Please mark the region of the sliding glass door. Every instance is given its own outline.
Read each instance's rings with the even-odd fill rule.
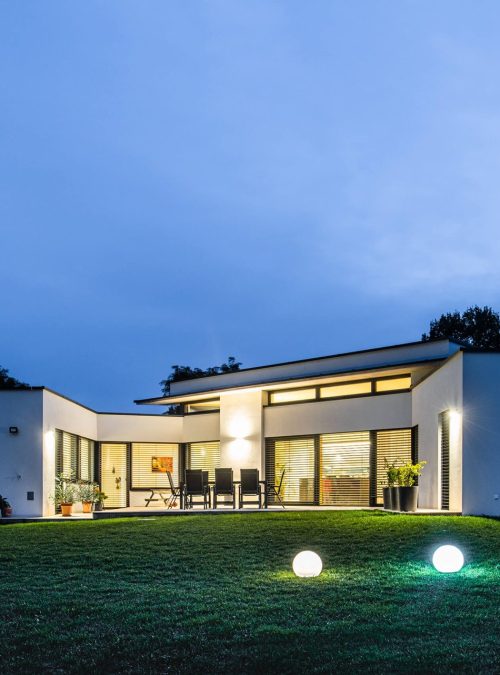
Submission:
[[[320,504],[338,506],[368,506],[370,502],[370,432],[357,432],[353,433],[326,434],[320,436]]]
[[[266,479],[271,483],[278,484],[283,474],[281,497],[286,504],[314,504],[336,506],[373,506],[382,502],[382,488],[386,483],[386,465],[393,463],[398,467],[417,458],[417,427],[413,428],[326,434],[304,437],[266,439]]]

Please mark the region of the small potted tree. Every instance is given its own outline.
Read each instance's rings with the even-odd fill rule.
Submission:
[[[107,499],[107,495],[103,492],[100,490],[98,486],[95,486],[94,499],[94,510],[96,511],[100,511],[104,510],[104,500]]]
[[[406,464],[398,469],[398,486],[397,490],[399,497],[399,510],[406,512],[413,512],[417,510],[418,498],[418,485],[415,485],[417,479],[421,474],[423,467],[427,462],[424,460],[414,464],[410,462]]]
[[[398,470],[394,463],[389,464],[386,458],[385,459],[387,482],[387,486],[383,488],[383,499],[384,509],[393,510],[399,510],[399,504],[397,498],[396,486],[398,473]]]
[[[96,491],[96,484],[87,482],[81,481],[78,484],[78,498],[82,503],[83,509],[83,513],[91,513],[93,505],[95,501]]]
[[[0,508],[1,516],[4,517],[8,517],[12,515],[12,508],[8,500],[4,497],[0,495]]]
[[[77,492],[75,484],[68,478],[62,474],[58,474],[56,477],[56,484],[54,493],[51,497],[51,499],[54,503],[56,507],[60,507],[61,509],[62,516],[66,517],[72,515],[72,508],[77,496]]]

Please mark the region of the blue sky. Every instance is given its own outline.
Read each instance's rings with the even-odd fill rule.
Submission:
[[[0,269],[0,364],[31,384],[45,384],[100,410],[137,410],[131,399],[155,395],[172,364],[214,365],[232,354],[248,366],[419,339],[432,317],[476,303],[500,308],[500,86],[500,4],[496,1],[419,0],[295,1],[291,0],[129,1],[0,0],[0,223],[2,262]]]

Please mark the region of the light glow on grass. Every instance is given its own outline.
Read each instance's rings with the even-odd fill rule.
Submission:
[[[440,547],[434,552],[432,560],[434,566],[437,571],[444,573],[454,573],[460,571],[464,564],[464,557],[461,551],[457,547],[450,545],[445,545]]]

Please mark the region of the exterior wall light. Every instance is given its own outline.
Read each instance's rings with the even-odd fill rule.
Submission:
[[[296,576],[305,578],[316,577],[322,572],[322,561],[319,555],[311,551],[303,551],[296,555],[293,561],[293,570]]]
[[[9,429],[9,433],[14,435],[19,433],[19,428],[16,426],[10,426]]]
[[[432,560],[434,566],[437,571],[444,573],[452,573],[460,571],[464,564],[464,557],[461,551],[457,547],[450,545],[445,545],[440,547],[434,552]]]

